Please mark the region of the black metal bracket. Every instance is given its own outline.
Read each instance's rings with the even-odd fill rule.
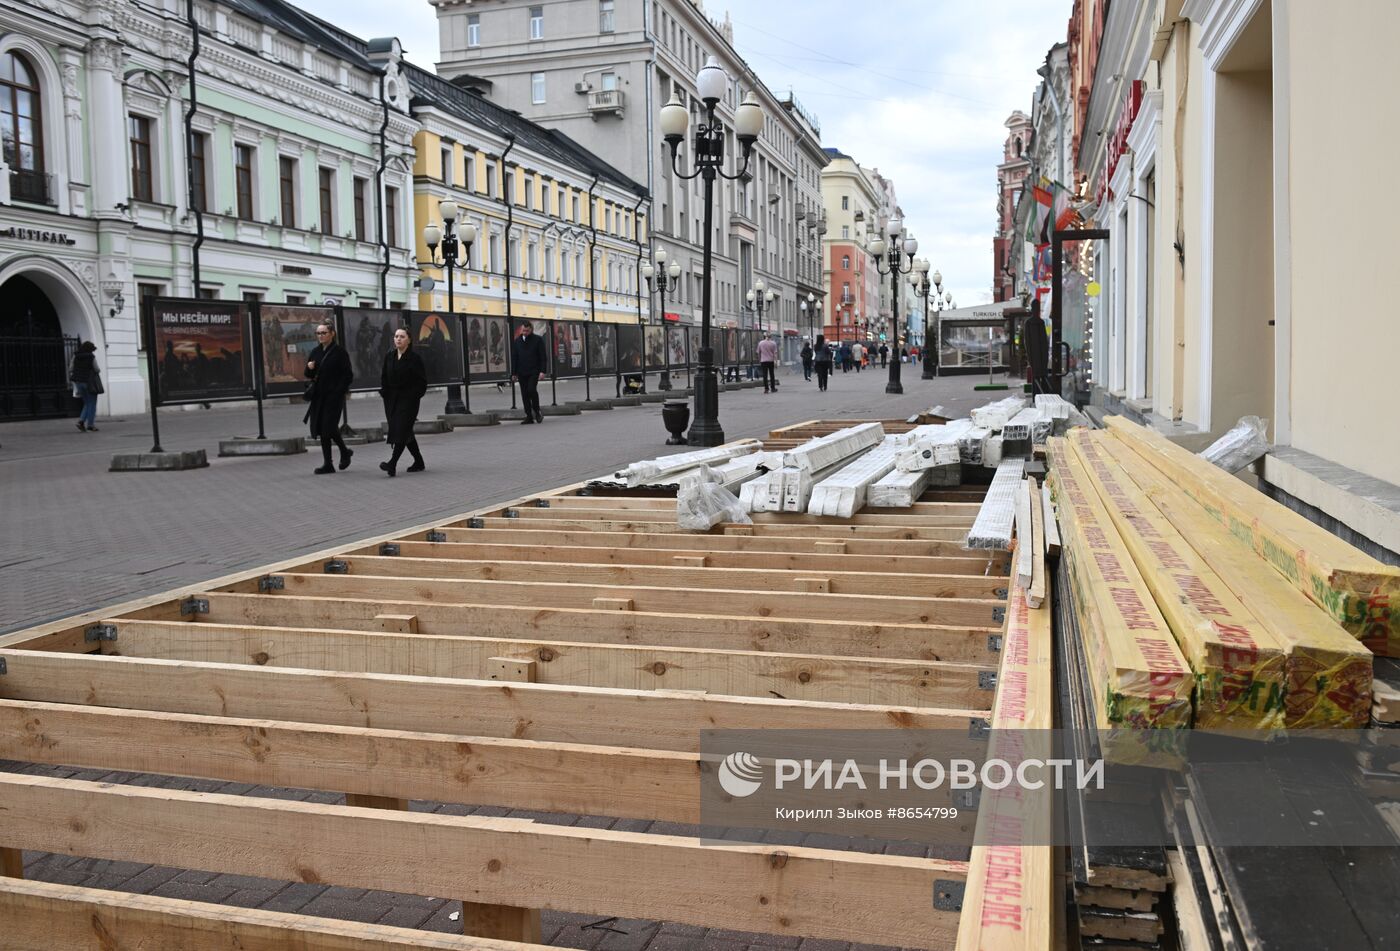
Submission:
[[[933,906],[936,910],[957,912],[961,911],[965,894],[966,885],[964,881],[936,879],[933,884]]]
[[[116,626],[107,624],[95,624],[87,627],[84,632],[85,642],[90,643],[105,641],[116,641],[118,636]]]
[[[980,804],[980,787],[970,789],[953,791],[950,799],[957,808],[972,811],[977,811]]]
[[[480,517],[472,517],[467,520],[467,527],[471,529],[480,529],[484,528],[484,519]]]
[[[348,574],[349,570],[349,566],[346,561],[338,559],[333,559],[326,562],[323,567],[324,574]]]
[[[273,591],[285,589],[285,580],[282,576],[274,575],[265,575],[259,579],[258,586],[259,593],[267,593]]]
[[[180,604],[180,615],[185,616],[209,613],[210,607],[208,599],[204,598],[190,597],[183,600]]]
[[[1005,619],[1005,606],[997,606],[992,609],[992,618],[995,623],[1004,623]]]
[[[1007,588],[1003,587],[994,589],[993,593],[996,598],[1006,598],[1009,592]]]
[[[515,519],[520,517],[519,513],[516,509],[508,508],[502,511],[503,517],[510,519]]]
[[[435,530],[431,530],[426,533],[425,537],[426,541],[436,543],[446,542],[447,538],[445,532]]]
[[[1002,635],[998,634],[988,635],[987,648],[989,652],[1000,652],[1002,648]]]
[[[968,734],[970,739],[982,739],[989,735],[991,728],[990,721],[985,718],[974,717],[969,719],[969,727]]]
[[[379,556],[400,556],[400,547],[398,543],[386,543],[380,545],[378,550]]]
[[[6,658],[0,657],[0,675],[3,675],[7,673],[7,663]]]
[[[978,688],[984,690],[994,690],[997,685],[997,672],[989,670],[978,671]]]
[[[535,504],[537,508],[550,508],[551,504],[549,499],[542,498],[536,500]]]

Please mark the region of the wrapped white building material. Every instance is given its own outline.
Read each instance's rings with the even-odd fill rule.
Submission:
[[[1018,413],[1002,427],[1002,435],[1005,441],[1023,441],[1032,439],[1033,428],[1040,419],[1040,414],[1035,408],[1027,407]]]
[[[867,504],[871,507],[909,508],[919,499],[929,486],[932,474],[936,470],[903,471],[895,469],[867,488]]]
[[[742,484],[739,496],[740,502],[746,512],[781,511],[784,470],[780,468],[762,474]]]
[[[879,444],[884,437],[883,427],[878,423],[865,423],[842,429],[828,435],[813,439],[783,453],[783,467],[795,467],[814,471],[827,468]]]
[[[1003,459],[998,466],[973,526],[966,539],[965,547],[971,549],[1009,550],[1012,536],[1012,527],[1016,510],[1016,502],[1024,472],[1025,460],[1020,458]]]
[[[1020,396],[1011,396],[972,410],[970,414],[972,425],[994,431],[1002,430],[1008,421],[1025,408],[1025,399]]]
[[[865,506],[868,487],[894,469],[896,456],[902,449],[899,437],[887,437],[880,445],[843,466],[836,472],[814,486],[806,509],[810,514],[848,518]]]
[[[677,526],[683,530],[706,531],[723,522],[729,523],[752,524],[740,500],[734,494],[716,483],[706,482],[680,488],[677,497]]]
[[[915,438],[896,453],[896,467],[904,471],[915,471],[960,462],[961,457],[958,445],[958,435],[960,431],[944,425],[919,427],[910,433]]]
[[[999,465],[1003,458],[1004,437],[1000,435],[994,435],[985,440],[982,465],[989,468],[993,468]]]
[[[716,477],[716,481],[732,492],[737,492],[740,486],[764,473],[781,467],[781,452],[761,451],[738,457],[725,463],[710,468]]]
[[[635,462],[615,473],[614,477],[631,488],[663,481],[663,477],[670,476],[691,468],[723,462],[761,449],[762,445],[756,440],[746,440],[727,445],[681,453]]]
[[[973,426],[962,433],[959,438],[960,460],[963,464],[972,465],[983,465],[985,442],[992,434],[991,430],[980,426]]]
[[[1267,453],[1270,447],[1266,434],[1266,422],[1258,416],[1245,416],[1231,429],[1198,455],[1227,472],[1233,474]]]

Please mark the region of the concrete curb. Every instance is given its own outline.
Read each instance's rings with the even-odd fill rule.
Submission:
[[[260,439],[253,437],[239,436],[219,442],[218,456],[223,457],[252,456],[273,456],[297,454],[306,452],[306,437],[284,437]]]
[[[152,453],[120,453],[113,456],[109,470],[113,472],[126,471],[174,471],[209,467],[206,451],[201,449],[183,451]]]
[[[541,406],[540,410],[541,416],[573,416],[580,415],[581,411],[579,407],[575,405],[566,403],[558,405],[547,405]]]
[[[614,409],[612,400],[586,400],[575,403],[581,410],[610,410]]]
[[[491,412],[442,414],[439,418],[450,424],[453,428],[462,427],[472,427],[496,425],[501,421],[497,412]]]
[[[415,421],[413,431],[415,435],[426,434],[437,434],[451,432],[453,428],[452,424],[442,417],[432,419],[421,419]]]

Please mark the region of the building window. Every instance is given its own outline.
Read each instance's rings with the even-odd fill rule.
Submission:
[[[260,302],[263,297],[262,293],[255,291],[244,291],[241,296],[242,302],[250,304]]]
[[[478,14],[469,14],[467,18],[467,47],[476,47],[480,46],[480,18]]]
[[[843,255],[841,265],[843,269],[850,269],[850,259],[849,255]]]
[[[302,305],[306,303],[306,299],[305,295],[286,294],[285,299],[287,305]]]
[[[42,144],[40,87],[35,72],[21,55],[11,52],[0,56],[0,140],[3,144],[2,162],[9,167],[12,178],[12,196],[18,200],[47,200],[47,188],[42,178],[45,167]]]
[[[525,206],[530,210],[535,210],[536,202],[536,183],[532,174],[525,176]]]
[[[487,271],[493,273],[500,273],[499,254],[499,236],[493,233],[488,236],[488,252]]]
[[[615,33],[614,0],[599,0],[599,29],[600,33]]]
[[[207,186],[207,169],[208,135],[196,133],[191,135],[190,146],[191,172],[191,207],[200,212],[208,212]]]
[[[543,39],[543,23],[544,19],[542,6],[533,6],[529,8],[529,38],[532,40],[538,40]]]
[[[849,239],[850,235],[850,230],[849,226],[843,225],[842,228],[842,239]]]
[[[152,202],[154,193],[153,182],[150,118],[129,114],[129,133],[131,160],[132,188],[132,197],[137,200]]]
[[[334,173],[332,169],[319,168],[319,177],[320,229],[323,234],[334,235],[333,207],[334,185]]]
[[[841,209],[844,211],[849,209],[849,196],[842,196],[841,201]]]
[[[515,204],[514,171],[506,167],[503,171],[504,199],[507,204]]]
[[[612,210],[610,206],[605,209],[605,218],[604,233],[611,233],[612,229]]]
[[[535,104],[542,104],[546,102],[545,72],[533,72],[531,77],[532,102]]]
[[[495,198],[497,194],[497,185],[496,164],[489,161],[486,165],[487,193],[488,197]]]
[[[571,197],[571,220],[581,224],[579,196],[576,194]]]
[[[217,288],[201,287],[197,293],[197,298],[205,300],[215,300],[219,299]]]
[[[601,91],[608,92],[616,91],[617,87],[617,77],[616,72],[606,71],[600,74],[600,81]]]
[[[356,177],[353,181],[353,194],[355,235],[356,239],[362,241],[366,240],[366,201],[367,179]]]
[[[440,152],[441,162],[440,178],[444,185],[453,186],[452,173],[452,150],[450,146],[448,147],[443,147]]]
[[[236,145],[235,150],[235,175],[237,215],[241,220],[254,221],[253,178],[253,166],[254,162],[253,147],[245,145]]]
[[[397,236],[398,190],[394,188],[385,188],[385,214],[388,246],[398,247]]]
[[[297,164],[295,159],[283,156],[279,158],[279,179],[281,224],[285,227],[296,227],[295,202],[295,188],[296,168]]]
[[[474,192],[476,188],[476,181],[474,173],[474,161],[472,155],[468,154],[464,157],[464,166],[463,187],[470,192]]]

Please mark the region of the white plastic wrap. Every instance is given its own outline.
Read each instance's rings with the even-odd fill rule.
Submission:
[[[1010,550],[1017,497],[1024,474],[1025,459],[1004,459],[998,467],[982,503],[977,517],[965,541],[965,548],[974,549]]]
[[[1231,429],[1210,446],[1199,454],[1201,458],[1232,474],[1246,467],[1268,452],[1270,447],[1266,435],[1267,423],[1258,416],[1245,416]]]
[[[971,410],[972,425],[994,431],[1001,431],[1006,423],[1025,408],[1025,399],[1020,396],[1011,396]]]
[[[960,460],[963,464],[972,465],[983,465],[985,446],[986,440],[992,435],[991,430],[976,425],[962,432],[959,438]]]
[[[719,484],[711,482],[704,482],[681,488],[677,497],[677,524],[680,529],[692,531],[706,531],[723,522],[728,523],[752,524],[738,498]]]

